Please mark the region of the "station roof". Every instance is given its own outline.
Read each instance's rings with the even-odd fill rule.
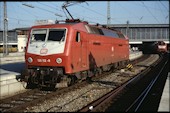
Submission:
[[[147,28],[146,27],[152,28],[150,27],[156,28],[160,27],[158,28],[162,27],[160,28],[167,27],[165,28],[169,27],[169,24],[128,24],[128,27],[136,27],[134,28],[138,27],[142,28],[143,27]],[[127,24],[113,24],[111,25],[109,26],[111,27],[127,27]]]
[[[32,27],[25,27],[23,28],[16,28],[13,30],[28,30]]]
[[[148,28],[146,27],[151,28],[169,28],[169,24],[129,24],[128,27],[135,28],[143,28],[141,27],[146,28]],[[117,28],[126,28],[127,26],[127,24],[111,24],[110,27]],[[28,30],[32,27],[25,27],[23,28],[16,28],[12,30],[7,30],[9,31],[13,31],[22,30],[20,31],[24,30]],[[0,30],[1,33],[3,30]],[[102,24],[105,25],[106,27],[106,24]]]

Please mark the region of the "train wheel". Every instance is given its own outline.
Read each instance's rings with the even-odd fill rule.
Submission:
[[[101,75],[102,73],[102,69],[100,67],[96,69],[96,73],[95,76]]]
[[[71,85],[71,77],[66,75],[64,75],[62,79],[60,79],[62,80],[58,82],[60,83],[56,83],[55,88],[60,88],[67,87]]]
[[[99,66],[98,71],[99,75],[103,74],[102,73],[102,70]]]
[[[71,80],[70,86],[71,85],[72,85],[76,83],[77,79],[77,77],[73,75],[69,76]]]
[[[93,81],[92,82],[92,77],[87,77],[86,80],[87,83],[92,83]]]
[[[33,89],[37,87],[38,86],[34,83],[32,81],[33,78],[31,77],[29,77],[27,83],[26,85],[25,83],[26,89]]]

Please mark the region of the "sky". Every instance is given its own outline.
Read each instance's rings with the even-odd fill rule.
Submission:
[[[131,24],[169,24],[169,1],[162,1],[110,1],[110,15],[111,19],[110,23],[113,24],[126,24],[128,20],[130,25]],[[66,16],[62,8],[62,6],[65,2],[66,1],[61,1],[57,2],[53,1],[41,1],[33,2],[35,1],[30,2],[26,1],[22,2],[17,1],[13,2],[11,1],[7,1],[7,9],[8,25],[8,29],[10,30],[12,29],[26,27],[30,27],[34,25],[36,20],[65,20],[67,17],[70,18],[68,15]],[[84,1],[86,2],[78,3],[74,2],[74,4],[68,7],[67,8],[73,17],[73,18],[77,18],[82,20],[87,21],[91,24],[97,24],[95,23],[103,24],[107,24],[107,6],[108,2],[106,1]],[[3,29],[3,3],[1,0],[0,5],[0,29]],[[24,5],[22,4],[28,4],[26,5],[32,6],[32,8]]]

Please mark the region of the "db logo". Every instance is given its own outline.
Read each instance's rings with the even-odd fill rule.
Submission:
[[[47,54],[48,50],[49,49],[41,49],[40,52],[40,54]]]

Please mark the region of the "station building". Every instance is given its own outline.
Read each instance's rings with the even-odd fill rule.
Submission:
[[[8,51],[11,52],[23,52],[25,49],[28,36],[28,32],[30,28],[15,28],[17,29],[9,30],[7,34],[9,35],[7,35],[7,39]],[[3,31],[0,31],[0,51],[2,54],[3,50],[3,44],[4,46],[3,39]]]

